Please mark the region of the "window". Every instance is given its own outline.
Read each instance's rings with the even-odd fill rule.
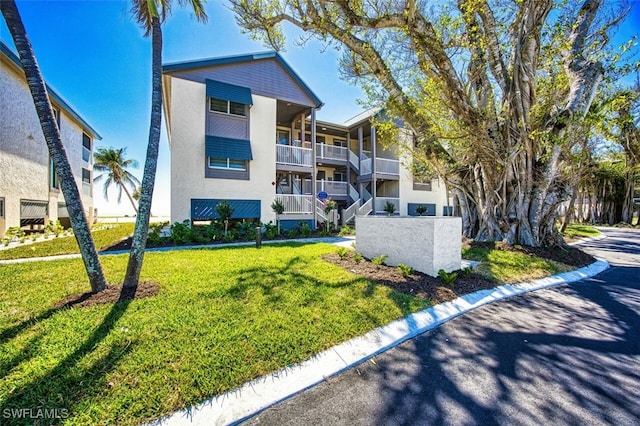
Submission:
[[[334,138],[333,143],[334,146],[347,147],[347,143],[346,140],[339,139],[335,139]]]
[[[233,115],[246,117],[246,109],[244,104],[232,101],[222,99],[214,98],[209,98],[209,110],[212,112],[216,112],[228,114]]]
[[[59,184],[59,180],[57,174],[54,163],[52,158],[50,157],[49,178],[49,180],[50,188],[54,189],[58,189],[60,188]]]
[[[54,118],[58,126],[59,129],[60,127],[60,113],[58,109],[54,108],[53,109]]]
[[[90,184],[91,182],[91,171],[87,169],[83,168],[82,171],[82,179],[83,183],[87,183]]]
[[[278,130],[276,134],[276,138],[277,144],[284,145],[289,145],[289,131],[286,131]]]
[[[5,216],[5,201],[4,197],[0,197],[0,219],[4,218]]]
[[[346,172],[342,172],[334,171],[333,176],[334,181],[342,182],[346,182],[347,181],[347,177]]]
[[[237,160],[226,158],[208,157],[208,164],[210,168],[217,169],[221,169],[243,171],[247,170],[247,160]]]
[[[91,153],[92,147],[91,149],[92,142],[91,144],[91,139],[87,134],[83,133],[83,148],[82,157],[85,162],[90,162],[91,158]]]

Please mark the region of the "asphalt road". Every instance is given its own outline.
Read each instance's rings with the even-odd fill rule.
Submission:
[[[543,424],[616,425],[640,425],[640,231],[603,229],[608,238],[584,244],[582,248],[611,263],[612,268],[593,278],[572,284],[532,293],[482,307],[445,324],[271,408],[248,420],[248,425],[487,425],[498,424],[539,425]]]

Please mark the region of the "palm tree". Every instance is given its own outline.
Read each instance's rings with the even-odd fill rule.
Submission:
[[[132,0],[132,12],[137,21],[145,31],[145,37],[151,34],[152,44],[152,92],[150,126],[147,151],[140,194],[139,206],[129,259],[125,276],[123,287],[136,287],[138,282],[143,262],[145,248],[148,236],[150,214],[156,173],[161,129],[162,97],[162,32],[161,25],[171,11],[171,0]],[[204,0],[177,0],[180,5],[190,4],[198,21],[206,22],[207,16],[204,10]]]
[[[125,158],[126,148],[112,149],[114,148],[99,148],[94,154],[94,163],[93,167],[94,171],[102,172],[102,174],[94,178],[94,182],[98,182],[106,178],[104,182],[104,197],[108,201],[108,190],[114,183],[118,190],[118,204],[120,202],[123,189],[137,214],[138,209],[133,196],[129,191],[128,187],[134,188],[134,192],[140,184],[139,180],[126,169],[131,167],[137,168],[138,164],[136,160]]]
[[[20,15],[14,0],[1,0],[0,9],[9,29],[20,58],[25,75],[34,103],[50,156],[53,162],[68,209],[70,221],[85,267],[89,280],[92,292],[98,292],[106,289],[106,282],[92,237],[79,192],[72,172],[55,118],[46,87]]]

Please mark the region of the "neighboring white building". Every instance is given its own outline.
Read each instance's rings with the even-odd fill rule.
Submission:
[[[64,198],[59,188],[59,184],[51,161],[31,95],[18,56],[0,41],[0,237],[3,237],[8,228],[18,226],[28,229],[41,229],[48,221],[57,220],[68,224],[68,215]],[[53,90],[47,86],[69,161],[82,197],[83,206],[89,220],[93,221],[92,172],[93,143],[95,139],[101,139],[98,133],[65,101]]]
[[[282,221],[285,228],[297,225],[302,219],[314,228],[318,221],[324,220],[320,198],[327,196],[338,203],[343,222],[351,220],[358,214],[383,214],[386,202],[393,203],[399,215],[415,215],[417,205],[425,205],[428,215],[443,215],[447,209],[447,191],[437,180],[424,183],[414,182],[413,174],[406,166],[411,163],[409,150],[384,149],[371,122],[372,114],[364,114],[342,125],[316,121],[316,111],[324,105],[305,83],[276,52],[262,53],[168,64],[163,67],[164,79],[165,112],[171,153],[171,221],[216,219],[215,205],[225,199],[235,208],[234,217],[238,219],[259,219],[265,222],[276,219],[270,204],[277,198],[286,206]]]

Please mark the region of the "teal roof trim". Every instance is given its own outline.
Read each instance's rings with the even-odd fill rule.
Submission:
[[[218,158],[227,158],[235,160],[253,160],[250,143],[250,140],[237,139],[214,136],[205,136],[205,152],[207,156]]]
[[[191,219],[198,220],[218,219],[219,216],[214,208],[224,199],[191,199]],[[233,209],[234,209],[231,218],[236,219],[260,218],[261,206],[260,200],[226,200]]]
[[[69,103],[65,100],[50,86],[45,82],[46,89],[51,98],[57,102],[67,113],[75,119],[87,130],[94,135],[95,138],[102,140],[102,136],[79,115]],[[17,55],[6,45],[0,40],[0,52],[6,56],[20,68],[22,69],[22,64],[18,55]]]
[[[207,79],[205,80],[206,86],[206,96],[240,103],[244,105],[253,105],[251,90],[250,88],[244,87]]]
[[[324,105],[311,89],[277,52],[273,51],[268,51],[259,53],[231,56],[199,60],[170,63],[163,65],[163,72],[171,73],[170,72],[209,67],[214,66],[252,61],[266,59],[275,59],[291,76],[303,89],[312,99],[316,103],[316,107],[319,108]]]

